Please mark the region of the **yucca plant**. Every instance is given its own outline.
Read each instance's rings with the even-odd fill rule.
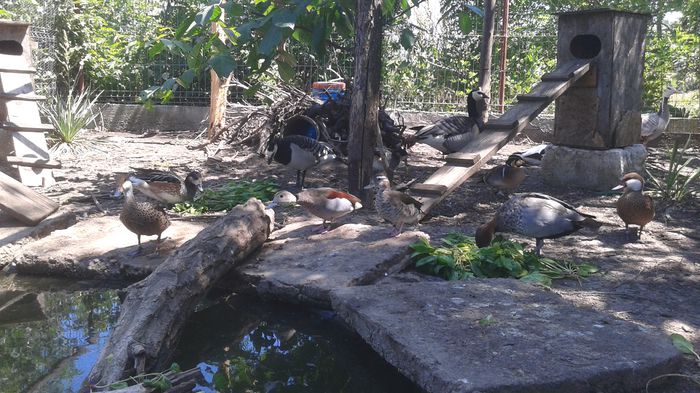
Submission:
[[[80,137],[82,132],[85,128],[101,119],[101,113],[96,106],[96,102],[100,94],[89,88],[78,94],[71,92],[65,97],[60,97],[46,107],[45,113],[55,129],[49,135],[49,139],[52,144],[52,150],[55,154],[66,149],[74,151],[84,145]]]
[[[691,140],[690,136],[682,148],[679,141],[675,141],[673,147],[669,152],[669,162],[668,169],[661,168],[663,176],[656,177],[648,168],[646,171],[651,184],[654,188],[654,192],[664,200],[672,202],[680,202],[693,192],[693,185],[700,177],[700,167],[693,169],[690,165],[698,158],[692,155],[688,156],[686,153]]]

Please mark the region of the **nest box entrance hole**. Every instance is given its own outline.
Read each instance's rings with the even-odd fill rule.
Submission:
[[[589,59],[593,58],[599,54],[601,50],[601,41],[596,35],[588,34],[576,35],[571,41],[570,46],[570,53],[577,58],[584,59]]]
[[[23,51],[22,45],[18,42],[13,40],[0,40],[0,54],[7,55],[22,55]]]

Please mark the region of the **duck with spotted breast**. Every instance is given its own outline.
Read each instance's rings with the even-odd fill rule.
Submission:
[[[155,170],[138,170],[134,173],[129,175],[128,179],[131,183],[134,189],[155,200],[170,205],[193,200],[198,190],[203,192],[202,179],[202,174],[198,171],[192,171],[183,179],[174,173],[170,172]]]
[[[297,177],[296,186],[299,190],[303,189],[306,171],[311,168],[337,158],[332,147],[326,143],[317,141],[309,137],[298,135],[291,135],[281,138],[274,138],[269,141],[265,153],[269,165],[273,160],[297,171]]]
[[[526,166],[526,162],[521,157],[510,155],[505,164],[499,165],[493,168],[486,173],[483,178],[483,182],[496,189],[498,194],[509,194],[519,187],[524,180],[526,176],[525,170],[521,167]]]
[[[623,190],[623,194],[616,203],[617,212],[619,216],[625,224],[625,231],[629,232],[629,225],[636,225],[639,227],[634,232],[637,237],[641,237],[641,233],[644,227],[653,219],[655,214],[654,201],[650,196],[643,194],[644,178],[636,172],[631,172],[624,175],[621,179],[621,184],[613,188],[613,190]]]
[[[266,207],[273,208],[278,205],[297,203],[303,207],[311,214],[315,216],[323,219],[321,230],[325,232],[329,230],[334,220],[344,216],[362,207],[360,199],[354,195],[331,188],[324,187],[322,188],[316,188],[301,190],[296,197],[288,191],[281,191],[275,194],[272,202]]]
[[[485,247],[491,244],[495,232],[503,232],[514,233],[536,238],[536,253],[539,257],[545,239],[552,239],[568,235],[577,231],[582,228],[587,227],[596,229],[600,227],[601,223],[594,220],[594,216],[580,212],[569,204],[551,196],[538,193],[522,193],[513,196],[498,208],[493,219],[477,229],[475,236],[477,247]]]
[[[375,196],[375,208],[380,217],[390,222],[394,228],[392,235],[396,236],[400,235],[405,224],[411,225],[417,223],[423,214],[421,202],[406,194],[400,191],[392,190],[389,180],[386,176],[381,175],[375,177],[374,183],[364,187],[367,189],[374,188]]]
[[[135,199],[133,191],[133,186],[130,180],[126,179],[120,184],[119,190],[124,193],[124,200],[122,210],[119,217],[124,226],[129,230],[137,235],[138,248],[135,252],[128,254],[131,256],[139,255],[142,251],[141,236],[150,236],[157,235],[155,252],[157,253],[160,244],[162,232],[170,226],[170,221],[166,213],[161,207],[149,202],[140,202]]]

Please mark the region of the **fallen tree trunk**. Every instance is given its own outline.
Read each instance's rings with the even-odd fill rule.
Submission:
[[[127,296],[122,304],[120,316],[107,344],[92,369],[88,380],[90,385],[107,385],[120,380],[126,375],[140,374],[146,371],[166,369],[179,336],[180,330],[195,306],[218,279],[266,241],[274,221],[273,212],[265,209],[260,201],[251,198],[246,204],[235,207],[232,211],[203,230],[194,238],[184,244],[145,279],[129,287]]]

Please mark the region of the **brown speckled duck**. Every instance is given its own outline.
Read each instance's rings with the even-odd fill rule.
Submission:
[[[303,207],[313,215],[323,219],[322,229],[327,231],[334,220],[346,215],[355,210],[362,208],[359,197],[331,188],[313,188],[300,191],[296,198],[289,191],[281,191],[275,194],[272,203],[267,207],[272,207],[283,204],[297,203]]]
[[[367,188],[374,187],[375,195],[375,208],[380,216],[384,219],[392,223],[394,227],[393,235],[398,236],[402,231],[404,225],[409,223],[409,225],[417,223],[420,219],[423,213],[421,210],[422,203],[408,195],[402,192],[391,189],[390,183],[386,176],[376,176],[374,184],[366,187]]]
[[[126,228],[137,235],[138,245],[138,250],[130,255],[138,255],[142,251],[141,240],[141,235],[148,236],[157,235],[156,253],[160,244],[161,236],[163,231],[170,226],[170,222],[164,210],[153,204],[148,202],[139,202],[134,198],[132,182],[127,180],[121,184],[120,189],[124,194],[124,202],[120,216],[120,220]]]
[[[183,179],[171,172],[157,171],[150,170],[138,172],[129,176],[131,182],[133,187],[145,195],[160,202],[167,204],[174,204],[186,201],[192,201],[198,191],[203,191],[201,173],[197,171],[192,171]]]
[[[623,194],[616,203],[618,216],[625,222],[625,230],[628,231],[630,224],[639,226],[638,230],[635,230],[635,235],[641,238],[641,233],[645,225],[653,219],[655,212],[653,199],[649,196],[643,194],[644,178],[637,173],[631,172],[626,174],[622,177],[620,185],[616,186],[613,190],[623,189]]]
[[[526,162],[520,157],[512,155],[507,159],[506,163],[495,167],[488,171],[483,177],[483,181],[490,186],[496,189],[498,193],[509,194],[513,192],[522,183],[526,176],[525,170],[521,167],[526,166]]]
[[[514,195],[499,207],[493,219],[477,229],[475,239],[478,247],[484,247],[490,244],[495,232],[505,232],[514,233],[536,238],[536,253],[539,257],[544,240],[561,237],[575,232],[584,227],[597,228],[602,224],[594,220],[594,216],[582,213],[567,203],[548,195],[537,193],[524,193]]]

